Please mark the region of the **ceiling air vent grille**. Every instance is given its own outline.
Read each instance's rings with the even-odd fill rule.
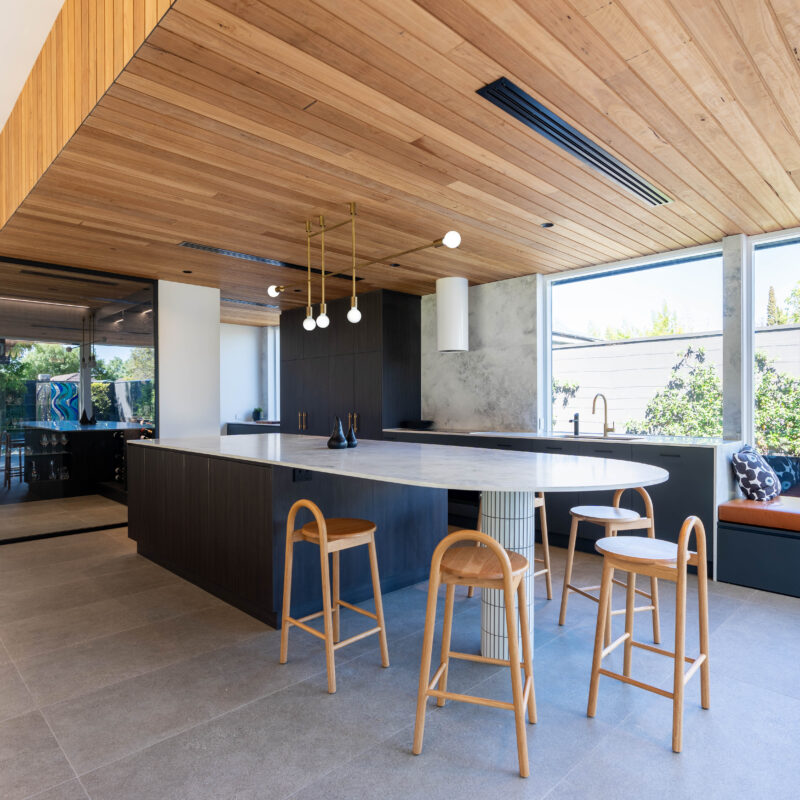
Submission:
[[[210,253],[273,266],[300,271],[306,273],[308,267],[298,265],[291,263],[236,251],[229,250],[187,241],[182,241],[179,246]],[[331,270],[326,270],[326,278],[342,277],[339,273],[331,273]],[[312,274],[321,275],[321,271],[315,267],[311,269]],[[357,282],[363,279],[359,277],[356,277]],[[347,279],[350,280],[349,274]]]
[[[501,78],[477,90],[477,93],[560,147],[634,194],[649,204],[654,206],[670,203],[671,199],[639,175],[544,106],[506,78]]]

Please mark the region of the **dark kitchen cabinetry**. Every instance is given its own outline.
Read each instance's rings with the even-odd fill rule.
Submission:
[[[420,297],[382,290],[358,297],[362,318],[356,325],[347,321],[346,314],[350,306],[349,297],[327,302],[327,311],[331,321],[327,329],[303,330],[302,323],[306,312],[305,308],[290,310],[281,314],[281,432],[328,436],[338,415],[346,431],[350,414],[357,422],[358,438],[382,439],[382,428],[397,426],[402,420],[418,418],[420,414]]]

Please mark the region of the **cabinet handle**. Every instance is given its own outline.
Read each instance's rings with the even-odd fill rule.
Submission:
[[[592,452],[599,453],[609,453],[609,454],[613,453],[613,450],[609,449],[594,449],[594,451]]]
[[[306,430],[308,429],[308,423],[307,425],[308,419],[308,414],[305,410],[303,413],[303,429]]]
[[[547,450],[552,450],[559,451],[563,450],[563,448],[558,446],[552,446],[546,445],[545,448]]]
[[[682,458],[681,454],[667,453],[660,453],[659,455],[660,457],[673,458]]]
[[[302,432],[302,412],[298,410],[298,430]]]
[[[505,443],[499,442],[501,443],[496,443],[496,448],[501,449],[508,449],[508,450],[512,449],[512,445],[509,443]]]
[[[353,414],[352,412],[348,412],[348,425],[349,427],[353,427]]]
[[[359,414],[355,412],[353,412],[353,420],[354,432],[358,434],[359,426]]]

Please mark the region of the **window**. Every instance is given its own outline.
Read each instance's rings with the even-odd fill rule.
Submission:
[[[753,387],[753,404],[755,445],[762,453],[782,453],[800,456],[800,237],[755,245],[753,254],[754,276],[755,369]]]
[[[598,392],[607,397],[609,425],[614,420],[617,433],[680,436],[722,436],[722,256],[718,250],[689,258],[676,259],[609,272],[587,274],[551,282],[551,318],[552,430],[572,431],[571,417],[578,412],[582,431],[602,433],[603,411],[599,400],[596,414],[592,414],[592,400]]]

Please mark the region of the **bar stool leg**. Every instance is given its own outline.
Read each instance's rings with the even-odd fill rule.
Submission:
[[[610,590],[611,594],[607,609],[607,620],[605,630],[605,635],[604,642],[606,647],[608,647],[611,641],[612,633],[612,618],[613,594],[613,579]],[[608,524],[604,525],[605,531],[605,537],[615,537],[618,532]]]
[[[540,525],[542,544],[544,566],[546,571],[545,575],[547,599],[552,601],[552,587],[550,557],[546,509],[544,504],[539,507],[540,519]]]
[[[332,605],[333,611],[333,638],[335,643],[340,642],[340,607],[339,603],[340,595],[340,552],[335,550],[332,554],[332,573],[333,595]]]
[[[567,603],[572,572],[577,532],[578,524],[578,520],[574,515],[572,519],[569,537],[567,557],[564,578],[559,619],[559,625],[563,626],[565,623],[567,607]]]
[[[281,631],[281,642],[279,663],[284,664],[288,661],[288,647],[289,625],[286,620],[290,615],[291,591],[293,564],[293,538],[291,534],[287,534],[285,550],[285,560],[283,594],[282,622]]]
[[[425,624],[418,691],[414,738],[412,752],[416,755],[421,754],[424,733],[425,715],[425,710],[433,644],[437,598],[439,585],[439,575],[432,575],[429,584]]]
[[[658,590],[658,582],[657,578],[651,576],[650,581],[651,604],[653,605],[652,616],[653,640],[655,644],[661,644],[660,623],[659,601]],[[651,524],[647,532],[648,538],[655,538],[654,526]]]
[[[524,575],[519,583],[517,591],[518,598],[519,620],[526,680],[530,679],[531,687],[527,706],[529,723],[533,724],[537,722],[537,717],[533,671],[533,658],[527,608],[525,584]]]
[[[515,715],[520,777],[529,777],[529,768],[525,719],[525,709],[523,703],[523,691],[521,678],[518,639],[517,615],[514,608],[514,594],[511,586],[507,584],[504,590],[504,598],[508,639],[509,660],[510,664],[513,702]]]
[[[613,574],[613,567],[604,559],[599,600],[591,676],[589,697],[587,711],[587,717],[594,717],[596,713],[599,683],[599,674],[602,658],[604,634],[607,621],[607,611],[610,606]]]
[[[623,673],[626,677],[630,677],[631,669],[632,652],[633,648],[632,644],[633,638],[635,611],[634,613],[635,599],[636,573],[632,572],[628,572],[626,595],[625,631],[628,636],[624,644],[624,660]]]
[[[333,615],[332,611],[330,578],[328,568],[328,553],[320,544],[320,554],[323,608],[324,635],[328,684],[328,693],[336,693],[333,623]]]
[[[701,686],[701,704],[704,709],[710,709],[710,685],[708,613],[707,566],[704,560],[703,563],[698,563],[698,597],[700,644],[700,653],[706,657],[700,668]]]
[[[678,571],[676,591],[676,608],[674,662],[673,711],[673,723],[672,750],[677,753],[681,752],[682,746],[682,734],[684,686],[685,652],[686,581],[686,570]]]
[[[445,665],[444,669],[438,683],[438,689],[441,691],[447,691],[447,682],[449,667],[449,658],[452,628],[455,591],[455,584],[448,584],[446,588],[445,606],[444,623],[442,636],[441,657],[440,663]],[[442,707],[445,705],[445,698],[441,697],[437,699],[437,706]]]
[[[389,659],[388,648],[380,582],[375,542],[373,534],[368,544],[368,549],[370,562],[375,608],[376,610],[377,622],[380,628],[379,638],[382,666],[387,669],[390,664]]]

